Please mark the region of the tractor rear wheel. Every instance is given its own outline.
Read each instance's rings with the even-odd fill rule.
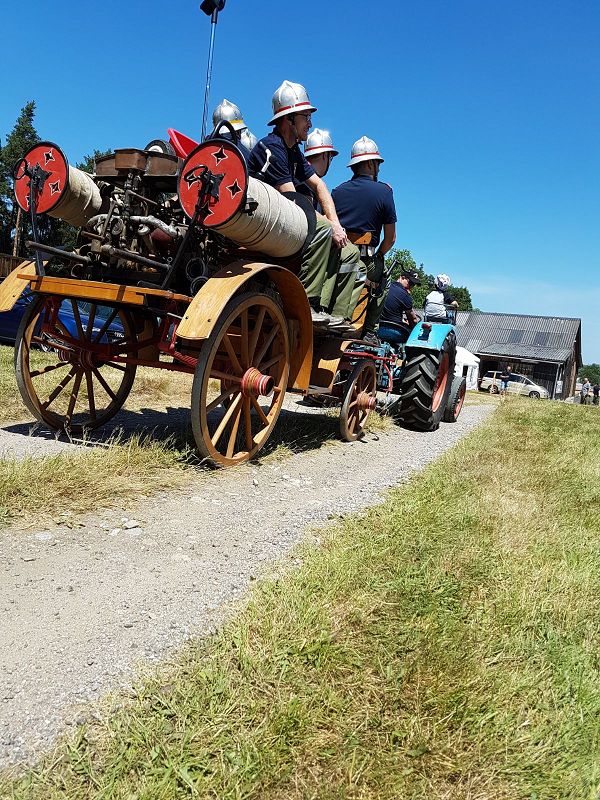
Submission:
[[[454,423],[458,419],[463,405],[466,392],[466,379],[461,376],[454,376],[444,413],[442,421]]]
[[[269,296],[258,292],[248,292],[235,297],[229,302],[200,351],[192,388],[192,429],[199,452],[215,466],[222,467],[238,465],[251,459],[266,443],[275,425],[281,409],[289,376],[290,352],[287,323],[281,305]]]
[[[405,426],[418,431],[432,431],[438,428],[446,407],[451,385],[456,353],[456,340],[454,334],[448,335],[439,351],[421,350],[410,356],[402,381],[401,394],[400,416]]]

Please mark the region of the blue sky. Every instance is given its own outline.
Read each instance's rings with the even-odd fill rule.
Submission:
[[[600,4],[595,0],[562,3],[551,0],[470,0],[366,3],[355,0],[293,3],[273,0],[228,0],[217,29],[211,108],[224,96],[238,103],[251,130],[264,136],[273,91],[284,78],[305,84],[317,109],[313,125],[331,130],[340,153],[327,178],[331,188],[349,176],[345,165],[352,142],[365,133],[376,140],[385,159],[381,176],[394,186],[398,215],[398,246],[409,249],[428,272],[446,271],[456,283],[470,286],[475,306],[484,310],[583,317],[583,360],[600,362],[600,95],[598,81],[600,70]],[[0,14],[6,32],[0,92],[0,136],[8,133],[25,101],[36,99],[38,133],[62,146],[72,163],[96,148],[141,146],[173,126],[191,136],[199,135],[210,24],[193,0],[105,2],[99,7],[69,0],[52,4],[31,2],[5,4]],[[36,32],[36,46],[28,53],[26,34]]]

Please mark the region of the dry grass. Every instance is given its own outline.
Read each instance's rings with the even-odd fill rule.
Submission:
[[[600,798],[600,663],[597,651],[600,634],[600,416],[596,409],[518,401],[504,404],[489,422],[406,486],[391,492],[385,504],[330,528],[321,549],[304,548],[301,568],[259,584],[248,606],[212,640],[191,645],[179,660],[139,686],[136,698],[109,710],[99,724],[86,728],[18,783],[5,783],[3,796],[13,798],[174,800],[182,797],[349,800],[590,800]]]
[[[63,453],[37,458],[27,457],[23,459],[8,458],[0,459],[0,524],[43,520],[67,513],[72,517],[104,507],[110,507],[152,494],[155,490],[179,486],[189,481],[189,468],[194,459],[193,454],[172,440],[158,441],[136,435],[124,441],[117,434],[110,442],[74,453]]]

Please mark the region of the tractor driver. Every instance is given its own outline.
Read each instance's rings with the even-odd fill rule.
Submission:
[[[354,309],[351,303],[355,286],[364,284],[366,276],[366,267],[361,263],[359,249],[349,241],[341,250],[331,247],[327,274],[321,294],[321,306],[337,317],[341,317],[349,323]],[[319,177],[324,178],[329,170],[332,160],[340,153],[334,148],[331,136],[328,131],[316,128],[308,135],[304,148],[304,155]],[[298,191],[308,195],[318,213],[322,211],[316,195],[305,183],[297,187]],[[352,330],[352,326],[348,323],[345,328]]]
[[[388,184],[378,182],[380,164],[384,161],[374,140],[364,136],[353,143],[350,162],[346,165],[352,169],[353,177],[333,190],[332,195],[342,225],[358,237],[370,233],[370,243],[360,245],[360,255],[367,268],[367,284],[372,290],[366,312],[362,339],[371,343],[378,344],[375,330],[387,292],[387,278],[384,258],[395,242],[395,224],[397,219],[392,189]],[[362,285],[357,284],[353,298],[353,307],[358,301]],[[379,240],[383,229],[383,241]]]
[[[399,278],[390,285],[383,308],[379,325],[379,333],[382,338],[392,343],[398,343],[406,341],[409,333],[419,319],[413,308],[413,301],[411,294],[413,286],[422,284],[417,272],[413,270],[403,270]]]
[[[273,132],[260,140],[253,149],[249,161],[249,172],[255,178],[267,183],[283,193],[296,191],[297,184],[305,183],[315,194],[325,216],[318,215],[315,235],[303,254],[299,277],[306,291],[311,308],[311,314],[314,324],[332,326],[342,324],[342,318],[332,317],[322,305],[321,296],[327,274],[330,250],[334,247],[340,250],[348,243],[347,235],[339,222],[331,196],[326,186],[299,149],[299,142],[306,141],[311,124],[311,115],[317,109],[311,104],[304,86],[285,80],[275,92],[272,99],[273,115],[268,124],[274,126]]]

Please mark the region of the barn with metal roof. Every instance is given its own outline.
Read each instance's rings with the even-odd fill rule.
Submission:
[[[525,375],[548,389],[551,397],[562,399],[574,394],[577,371],[582,365],[581,348],[581,319],[468,311],[458,312],[456,324],[458,344],[480,357],[480,378],[488,371],[509,367],[513,372]]]

